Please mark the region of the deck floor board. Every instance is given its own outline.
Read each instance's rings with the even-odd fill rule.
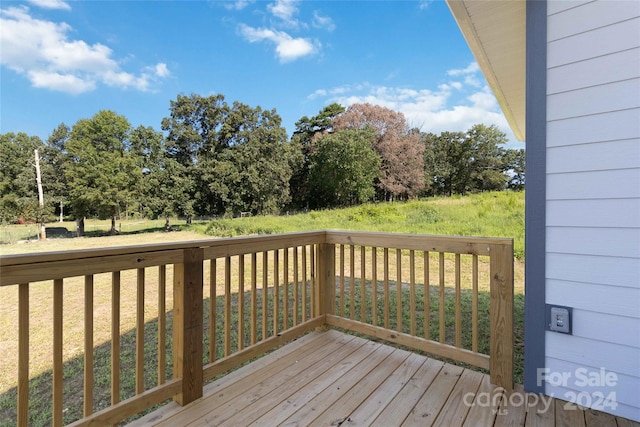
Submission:
[[[312,332],[206,385],[203,397],[184,407],[171,403],[129,424],[133,426],[365,426],[549,426],[582,425],[588,427],[604,425],[636,427],[640,424],[604,413],[569,405],[558,399],[547,405],[535,395],[526,394],[518,384],[514,391],[504,394],[490,383],[487,375],[411,352],[333,330]]]

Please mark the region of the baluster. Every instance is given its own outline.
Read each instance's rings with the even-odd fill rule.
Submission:
[[[307,287],[308,283],[307,278],[307,247],[306,245],[302,247],[302,320],[303,322],[307,320]]]
[[[372,323],[374,326],[378,326],[377,323],[377,248],[372,246],[372,279],[371,283],[372,295]]]
[[[279,250],[276,249],[274,252],[274,282],[273,303],[274,307],[273,316],[273,335],[277,335],[279,330],[279,324],[278,326],[279,318],[279,256]]]
[[[19,315],[18,325],[19,335],[18,362],[18,380],[17,415],[18,425],[23,426],[27,426],[29,422],[28,410],[29,402],[29,283],[22,283],[18,285],[19,299]]]
[[[158,379],[157,384],[160,385],[165,383],[166,379],[166,265],[160,265],[158,268],[158,367],[157,371]]]
[[[354,319],[355,315],[355,259],[354,255],[355,251],[354,245],[349,245],[350,267],[350,272],[349,270],[350,277],[350,281],[349,292],[350,300],[349,309],[350,319]]]
[[[120,367],[121,363],[120,356],[120,317],[121,283],[121,275],[120,271],[112,272],[112,314],[111,337],[111,404],[114,405],[120,402]]]
[[[389,253],[388,248],[384,248],[383,252],[384,258],[383,262],[384,276],[384,328],[389,329],[389,276]]]
[[[345,264],[344,260],[345,258],[345,254],[344,245],[341,244],[339,248],[340,262],[340,294],[339,298],[340,310],[340,316],[344,317],[345,313],[345,303],[344,299],[345,291]]]
[[[262,340],[267,339],[268,333],[268,251],[264,251],[262,254],[262,270],[263,274],[262,279]]]
[[[424,284],[423,282],[424,288],[424,335],[425,339],[429,340],[431,339],[430,328],[430,284],[430,255],[428,251],[423,251],[423,261],[424,267],[423,274]]]
[[[53,426],[61,426],[63,419],[63,279],[55,279],[53,285],[53,382]]]
[[[251,324],[250,341],[252,345],[256,343],[257,339],[256,325],[257,319],[257,268],[257,255],[254,251],[251,255]]]
[[[283,252],[283,287],[284,285],[283,294],[283,330],[287,330],[289,327],[289,285],[288,281],[289,275],[289,248],[284,247]]]
[[[145,323],[144,310],[145,300],[144,296],[145,288],[145,269],[140,267],[137,271],[137,296],[136,319],[136,371],[135,376],[136,382],[135,390],[136,394],[140,394],[144,392],[144,327]]]
[[[93,413],[93,386],[94,382],[93,367],[93,309],[94,279],[93,275],[86,275],[84,283],[84,389],[83,416],[87,417]]]
[[[238,351],[244,348],[245,329],[244,318],[244,298],[245,266],[245,254],[240,254],[238,258],[239,262],[238,283],[238,295],[237,302],[238,306],[237,327],[238,334],[237,341],[237,347]]]
[[[410,267],[409,265],[410,281],[410,334],[415,337],[416,331],[416,322],[415,324],[416,316],[415,308],[416,304],[415,281],[415,254],[414,250],[410,250],[409,255],[409,259]]]
[[[366,260],[366,247],[361,245],[360,250],[360,259],[361,263],[360,268],[361,277],[360,281],[361,299],[361,305],[360,322],[366,322]]]
[[[209,317],[209,363],[213,363],[216,359],[217,341],[216,331],[217,327],[217,259],[210,259],[210,294]]]
[[[455,343],[456,347],[461,347],[462,343],[461,342],[461,273],[460,258],[460,254],[456,253],[455,256]]]
[[[225,335],[224,352],[225,356],[229,356],[231,352],[231,306],[231,257],[226,255],[225,260],[225,297],[224,320],[224,331]]]
[[[444,344],[445,340],[445,262],[444,253],[440,251],[439,256],[439,292],[440,290],[439,299],[439,341]]]
[[[477,353],[478,349],[478,256],[475,254],[473,254],[472,261],[472,351]]]
[[[396,281],[396,294],[397,302],[396,314],[397,318],[396,325],[396,329],[398,332],[402,332],[403,317],[402,308],[402,273],[401,266],[402,254],[401,249],[397,248],[396,251],[396,272],[397,276]]]

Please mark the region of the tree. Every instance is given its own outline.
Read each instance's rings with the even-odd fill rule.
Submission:
[[[175,101],[170,101],[170,116],[162,120],[162,130],[167,131],[167,151],[169,155],[183,165],[188,167],[197,164],[199,159],[204,156],[209,156],[219,152],[228,145],[228,141],[221,137],[220,132],[224,118],[228,113],[228,106],[224,100],[224,96],[220,94],[205,97],[195,94],[189,96],[179,95]]]
[[[442,132],[438,137],[433,134],[428,134],[423,137],[425,145],[425,151],[424,155],[425,163],[425,176],[431,187],[431,193],[437,195],[451,195],[455,192],[458,192],[460,188],[466,188],[469,177],[469,140],[465,139],[465,134],[461,132]]]
[[[290,201],[289,183],[296,154],[291,144],[286,141],[286,131],[281,125],[281,119],[275,110],[263,110],[258,106],[254,108],[235,101],[221,127],[221,135],[225,140],[226,147],[213,159],[208,159],[203,168],[203,180],[208,183],[208,188],[218,204],[220,213],[230,214],[240,212],[251,212],[252,214],[275,213]]]
[[[308,151],[310,149],[312,138],[317,135],[332,131],[334,118],[345,111],[345,108],[341,105],[337,103],[332,103],[332,104],[325,106],[317,115],[310,118],[304,116],[295,123],[296,129],[293,134],[293,137],[300,136]]]
[[[386,200],[393,200],[394,198],[415,197],[422,191],[425,185],[424,178],[424,161],[423,156],[424,146],[420,141],[419,135],[410,129],[403,114],[380,106],[368,104],[353,104],[343,113],[334,118],[333,125],[335,130],[350,129],[360,129],[371,128],[374,134],[372,146],[381,158],[381,171],[378,183],[378,188]]]
[[[213,167],[216,158],[226,146],[220,133],[224,119],[228,113],[229,108],[221,94],[205,97],[195,94],[189,96],[179,95],[176,100],[170,102],[170,116],[162,119],[162,130],[167,131],[166,144],[166,151],[169,158],[177,162],[181,180],[185,185],[185,198],[178,202],[177,209],[178,214],[186,217],[187,223],[191,222],[192,217],[197,214],[206,215],[217,213],[220,207],[210,189],[208,179],[214,179],[210,169]]]
[[[470,142],[471,157],[470,164],[470,189],[473,191],[488,191],[501,190],[505,189],[507,178],[502,166],[502,158],[504,154],[504,150],[501,146],[507,142],[506,134],[498,129],[495,125],[487,126],[480,124],[475,124],[467,133],[466,137]]]
[[[176,161],[182,167],[184,178],[192,183],[187,190],[195,213],[202,215],[233,213],[241,211],[250,211],[254,213],[273,212],[289,201],[289,181],[295,156],[286,140],[286,133],[281,124],[281,119],[275,110],[263,110],[259,106],[254,108],[238,102],[228,105],[222,95],[202,96],[194,94],[188,97],[179,95],[177,100],[170,103],[171,116],[162,120],[162,129],[168,132],[167,141],[168,156]]]
[[[140,211],[142,215],[154,218],[161,217],[165,219],[165,230],[170,231],[170,217],[186,211],[192,214],[192,201],[187,199],[189,181],[184,178],[184,167],[175,160],[167,155],[166,142],[161,132],[157,132],[151,127],[139,126],[131,131],[130,137],[131,149],[138,166],[142,172],[142,177],[138,185],[137,191],[140,202]]]
[[[66,146],[70,133],[70,128],[61,122],[53,131],[46,141],[46,145],[42,151],[42,165],[43,183],[45,194],[47,194],[46,203],[50,203],[53,210],[59,209],[59,218],[62,223],[64,215],[64,208],[69,202],[69,195],[68,188],[64,174],[64,170],[67,159]]]
[[[73,127],[66,148],[68,160],[65,170],[65,176],[68,182],[70,199],[74,214],[79,223],[79,234],[83,233],[84,217],[92,214],[111,219],[111,234],[117,233],[115,225],[117,215],[135,200],[136,186],[141,178],[142,172],[134,156],[130,151],[129,141],[130,125],[126,118],[111,111],[102,110],[90,119],[81,119]]]
[[[375,194],[374,182],[378,175],[380,163],[380,158],[371,146],[372,132],[369,128],[362,130],[344,130],[322,136],[315,142],[315,151],[311,154],[310,175],[310,187],[315,196],[315,207],[340,206],[351,205],[364,202],[371,199]]]
[[[321,110],[317,115],[310,118],[304,116],[296,122],[296,129],[293,134],[291,141],[295,150],[299,152],[298,162],[294,165],[294,169],[290,184],[292,205],[299,208],[314,204],[311,200],[313,196],[309,191],[309,176],[310,156],[314,149],[314,141],[322,135],[333,130],[332,120],[346,109],[338,103],[332,103]]]
[[[515,190],[523,190],[525,186],[525,161],[526,157],[524,149],[506,149],[502,159],[504,173],[509,177],[509,181],[507,183],[507,188]]]
[[[39,207],[36,183],[36,176],[34,162],[34,149],[42,150],[44,146],[40,138],[21,132],[17,134],[9,133],[0,135],[0,222],[14,222],[24,220],[30,220],[41,222],[46,212]]]
[[[422,139],[425,149],[424,155],[426,180],[431,185],[430,194],[451,195],[455,193],[464,194],[468,192],[500,190],[505,188],[508,177],[505,173],[504,160],[504,149],[499,146],[506,142],[506,135],[493,125],[488,127],[481,124],[476,124],[465,133],[459,132],[443,132],[438,136],[431,134],[423,134]]]

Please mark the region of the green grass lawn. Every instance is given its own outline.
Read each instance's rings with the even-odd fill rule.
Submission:
[[[441,197],[405,202],[367,204],[343,209],[325,210],[293,215],[263,216],[214,220],[207,225],[199,224],[194,227],[211,236],[226,237],[251,234],[272,234],[286,232],[325,229],[334,229],[461,236],[508,237],[514,239],[514,252],[517,259],[524,259],[524,192],[503,191],[477,194],[467,196]]]

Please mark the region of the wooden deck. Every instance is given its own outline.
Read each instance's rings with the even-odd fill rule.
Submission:
[[[636,423],[596,411],[580,409],[563,401],[526,394],[520,388],[510,394],[503,394],[489,383],[489,377],[476,371],[449,364],[414,353],[332,330],[325,332],[313,332],[207,385],[204,390],[204,397],[184,407],[172,403],[135,421],[129,425],[180,426],[339,426],[428,426],[432,425],[453,426],[546,426],[640,426]]]

